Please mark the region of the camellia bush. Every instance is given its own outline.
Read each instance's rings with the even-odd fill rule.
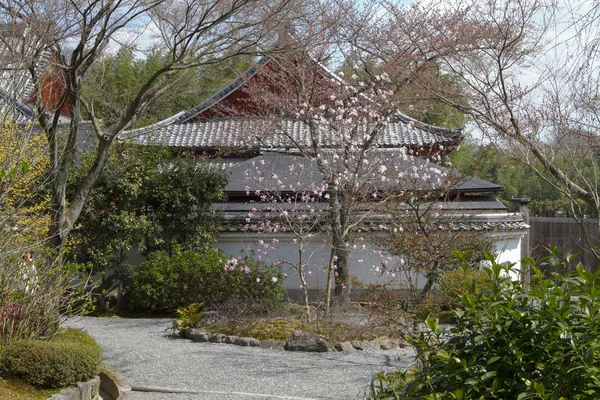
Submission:
[[[226,258],[221,251],[212,247],[207,247],[194,250],[182,251],[175,245],[171,255],[162,251],[151,253],[148,260],[136,267],[130,292],[130,306],[135,309],[148,311],[173,310],[195,303],[203,303],[206,309],[220,309],[234,307],[239,308],[232,311],[244,311],[267,312],[279,306],[283,295],[283,288],[279,267],[267,267],[265,263],[256,261],[251,258]]]
[[[379,374],[372,386],[373,399],[386,399],[593,399],[600,398],[600,382],[598,375],[600,364],[600,270],[594,273],[588,271],[580,263],[573,273],[565,276],[553,273],[545,277],[530,258],[521,262],[530,265],[532,272],[530,287],[527,291],[520,280],[512,280],[509,274],[515,266],[496,263],[490,256],[491,266],[484,269],[490,278],[486,290],[476,290],[473,284],[462,297],[462,309],[456,311],[456,325],[447,330],[440,327],[435,319],[424,320],[427,329],[417,337],[410,339],[417,352],[417,366],[405,371]],[[558,266],[560,260],[553,256],[544,261]]]

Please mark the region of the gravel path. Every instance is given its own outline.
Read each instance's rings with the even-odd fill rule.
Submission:
[[[392,351],[370,352],[361,351],[345,353],[308,353],[288,352],[210,343],[197,343],[184,339],[174,339],[169,336],[170,319],[136,319],[83,317],[67,321],[66,325],[83,329],[93,336],[103,349],[105,361],[127,385],[185,389],[196,393],[173,394],[132,391],[127,393],[126,400],[195,400],[254,400],[359,399],[364,398],[372,376],[378,371],[404,367],[413,360],[413,353],[409,348]]]

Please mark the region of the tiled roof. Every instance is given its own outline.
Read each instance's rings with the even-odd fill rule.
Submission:
[[[270,62],[270,59],[266,57],[262,57],[256,64],[251,66],[240,76],[231,82],[213,95],[196,106],[179,114],[177,119],[175,121],[176,124],[181,124],[186,122],[212,107],[241,87],[246,82],[253,77],[265,66]]]
[[[500,212],[492,214],[470,214],[461,218],[451,217],[445,222],[441,219],[439,227],[440,230],[481,232],[523,232],[529,230],[529,225],[524,222],[522,215],[512,213]],[[261,218],[260,214],[255,214],[248,223],[248,211],[245,213],[239,212],[235,213],[222,211],[220,215],[221,221],[218,227],[219,232],[258,232]],[[355,229],[365,232],[384,232],[389,230],[390,228],[386,223],[385,217],[375,216],[372,218],[364,218]],[[271,215],[272,223],[276,223],[276,217]]]
[[[217,148],[256,149],[271,150],[276,149],[287,150],[310,145],[310,133],[308,125],[304,122],[291,120],[275,121],[264,118],[222,118],[199,122],[189,122],[182,124],[173,123],[182,115],[180,113],[156,125],[126,132],[121,138],[131,140],[140,145],[151,145],[158,144],[176,148],[196,149]],[[377,146],[390,148],[407,147],[414,148],[427,147],[435,145],[448,146],[456,145],[460,139],[460,130],[451,131],[433,128],[424,128],[400,118],[387,125],[382,135],[378,135]],[[321,125],[319,132],[319,139],[323,147],[336,147],[340,145],[340,136],[337,130]]]
[[[190,109],[147,127],[124,132],[119,138],[132,140],[141,145],[160,144],[175,148],[198,149],[214,148],[275,149],[289,150],[301,146],[306,146],[309,142],[309,130],[307,125],[302,121],[284,120],[270,121],[265,118],[254,117],[242,117],[212,118],[202,122],[194,119],[237,91],[247,82],[259,73],[261,69],[270,63],[271,59],[263,57],[241,75],[208,99]],[[398,112],[394,121],[387,126],[376,144],[381,147],[392,147],[429,148],[437,146],[449,147],[459,145],[462,129],[447,129],[426,124]],[[334,128],[323,127],[320,132],[320,140],[324,146],[339,146],[339,136]],[[328,79],[343,82],[343,79],[315,60],[315,67]]]

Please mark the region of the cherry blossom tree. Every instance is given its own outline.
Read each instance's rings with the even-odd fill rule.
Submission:
[[[378,207],[386,201],[385,194],[405,187],[409,176],[419,181],[422,187],[437,187],[444,181],[444,169],[431,168],[427,160],[420,162],[416,171],[415,157],[403,148],[382,148],[382,138],[391,123],[399,122],[399,110],[394,100],[397,94],[394,85],[384,71],[369,81],[361,80],[357,73],[344,78],[324,68],[325,59],[323,55],[298,50],[275,58],[261,70],[260,79],[254,79],[245,86],[250,100],[245,107],[252,115],[259,114],[265,122],[253,135],[263,148],[294,154],[301,162],[288,166],[287,179],[280,179],[259,165],[248,172],[248,182],[264,182],[267,177],[272,183],[253,193],[264,202],[273,205],[270,226],[274,231],[281,229],[292,231],[299,241],[302,248],[306,239],[313,238],[316,228],[321,233],[320,237],[331,249],[327,269],[329,278],[335,277],[335,294],[341,302],[349,301],[349,258],[356,241],[361,239],[360,227],[363,222],[371,220],[382,209]],[[298,179],[292,170],[300,165],[311,171],[312,179]],[[409,130],[414,128],[415,121],[404,119],[403,129]],[[325,305],[329,307],[330,283],[328,278]],[[302,274],[302,266],[297,270]]]

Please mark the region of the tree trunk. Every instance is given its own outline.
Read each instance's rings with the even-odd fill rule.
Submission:
[[[340,203],[340,194],[338,190],[331,191],[330,206],[330,211],[332,234],[331,238],[332,242],[333,263],[336,267],[335,272],[336,274],[334,295],[337,304],[344,305],[350,303],[349,275],[348,266],[349,250],[345,239],[347,239],[344,234],[344,223],[347,219],[347,215],[343,215],[345,211]]]
[[[335,280],[335,286],[334,295],[337,304],[343,306],[350,303],[350,294],[349,277],[350,277],[348,265],[349,252],[344,243],[340,243],[333,249],[336,268],[337,276]]]
[[[327,269],[327,282],[326,286],[325,309],[325,316],[327,319],[330,315],[331,295],[331,291],[333,284],[333,277],[334,269],[333,271],[334,259],[334,253],[333,249],[330,253],[330,257]]]

